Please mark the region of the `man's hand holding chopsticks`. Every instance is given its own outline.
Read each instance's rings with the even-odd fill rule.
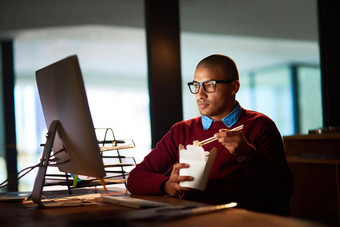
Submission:
[[[214,137],[218,139],[218,141],[226,147],[230,152],[232,154],[238,157],[242,160],[248,155],[248,153],[252,148],[252,147],[248,142],[244,136],[241,130],[236,130],[234,131],[226,129],[220,129],[219,132],[214,135]]]

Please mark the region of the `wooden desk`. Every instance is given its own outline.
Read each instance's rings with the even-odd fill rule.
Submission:
[[[307,226],[305,227],[322,226],[318,224],[297,219],[261,213],[253,212],[237,208],[232,208],[221,211],[166,221],[125,221],[117,219],[117,215],[130,211],[135,209],[103,202],[99,198],[93,200],[99,203],[94,206],[90,206],[41,209],[28,200],[24,203],[0,203],[0,226],[92,226],[101,226],[105,225],[116,226],[174,226],[212,226],[216,227],[221,226],[274,226],[278,227],[283,226]],[[170,197],[160,196],[138,196],[141,198],[162,202],[174,205],[190,205],[199,203],[182,200]],[[124,189],[110,188],[109,191],[119,194],[126,193]],[[87,189],[85,193],[95,193],[102,192],[101,190]],[[75,195],[84,193],[84,190],[74,193]],[[53,195],[53,193],[49,192],[45,195]],[[57,196],[64,193],[56,192]]]

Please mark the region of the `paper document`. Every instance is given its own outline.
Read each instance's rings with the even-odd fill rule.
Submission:
[[[30,196],[31,192],[0,192],[0,202],[20,202],[25,200]]]
[[[164,203],[158,202],[142,199],[126,196],[102,196],[102,200],[106,202],[114,204],[119,205],[136,208],[150,208],[164,206],[168,206],[168,204]]]
[[[218,205],[202,206],[189,206],[191,205],[183,206],[169,206],[153,208],[146,209],[140,210],[136,210],[128,212],[118,215],[119,218],[131,221],[132,220],[174,220],[175,218],[179,218],[187,216],[197,215],[221,210],[231,208],[237,206],[237,203],[231,202],[232,203]]]
[[[179,150],[180,163],[186,163],[191,166],[188,168],[184,168],[180,170],[180,176],[190,176],[195,177],[193,181],[180,182],[180,186],[193,188],[204,191],[206,187],[210,173],[212,167],[217,154],[217,149],[213,148],[210,152],[206,152],[202,147],[198,146],[191,145],[187,145],[186,150],[181,144]]]

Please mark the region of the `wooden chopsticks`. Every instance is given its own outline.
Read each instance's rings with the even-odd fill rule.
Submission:
[[[197,144],[200,146],[202,146],[214,141],[218,139],[214,137],[211,137],[207,139],[199,142]],[[243,125],[241,125],[237,127],[230,130],[231,131],[235,131],[243,129]]]

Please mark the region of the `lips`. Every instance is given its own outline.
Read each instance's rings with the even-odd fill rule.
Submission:
[[[209,104],[208,102],[200,101],[198,101],[197,104],[200,109],[202,109],[206,108]]]

